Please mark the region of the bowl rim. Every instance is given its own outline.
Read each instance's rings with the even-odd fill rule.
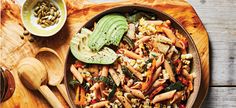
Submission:
[[[53,32],[50,33],[49,31],[49,33],[44,35],[45,34],[36,33],[32,31],[30,27],[29,28],[25,21],[23,15],[24,10],[23,12],[24,9],[22,8],[26,5],[24,4],[29,0],[25,0],[22,6],[20,16],[21,14],[21,18],[23,25],[26,29],[27,30],[32,34],[39,37],[49,37],[54,35],[60,31],[63,27],[64,26],[67,19],[67,9],[65,0],[61,0],[63,4],[63,7],[65,11],[65,18],[62,18],[65,20],[62,20],[62,24],[58,29]]]
[[[194,91],[190,94],[193,94],[195,90],[196,92],[193,98],[193,99],[190,103],[190,107],[194,107],[193,106],[198,96],[200,87],[202,82],[202,65],[198,50],[197,49],[196,45],[191,36],[188,32],[176,19],[164,12],[158,9],[155,9],[146,5],[132,4],[130,4],[126,5],[117,6],[110,8],[106,9],[92,17],[81,26],[81,28],[79,28],[77,33],[89,22],[97,17],[107,14],[107,11],[109,14],[109,11],[114,10],[116,10],[122,8],[128,7],[136,9],[136,8],[142,10],[152,10],[152,11],[160,13],[167,17],[167,18],[172,20],[181,28],[178,28],[183,30],[183,31],[189,39],[188,41],[189,41],[194,45],[192,45],[194,52],[196,52],[197,63],[199,64],[197,68],[201,68],[196,72],[199,72],[199,76],[197,76],[199,80],[197,83],[198,84],[197,88],[193,90]],[[69,99],[73,106],[73,107],[77,108],[76,107],[72,99],[70,94],[69,87],[67,80],[67,74],[66,76],[67,70],[67,66],[68,58],[71,52],[70,51],[70,47],[67,52],[66,59],[65,57],[64,72],[64,82]],[[201,105],[202,103],[198,104]],[[187,104],[189,102],[188,100]],[[152,13],[154,12],[149,12]],[[155,12],[154,14],[156,14]]]

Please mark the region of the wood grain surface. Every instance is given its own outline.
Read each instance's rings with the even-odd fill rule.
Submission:
[[[64,61],[66,54],[68,50],[69,44],[71,38],[88,19],[100,12],[106,9],[116,6],[130,4],[138,4],[147,5],[154,8],[159,9],[167,13],[175,18],[185,27],[192,37],[194,41],[197,46],[201,59],[203,74],[202,78],[204,82],[200,90],[200,94],[198,98],[196,103],[200,104],[203,99],[208,88],[209,74],[209,57],[208,36],[202,23],[192,7],[186,1],[182,0],[133,0],[121,2],[111,3],[96,4],[81,0],[67,0],[68,17],[65,25],[60,32],[55,35],[51,37],[46,38],[34,37],[34,42],[29,42],[27,36],[23,41],[20,37],[24,30],[20,17],[20,7],[11,1],[9,0],[2,0],[1,3],[1,35],[0,39],[1,43],[0,51],[1,57],[0,65],[3,65],[9,68],[12,72],[14,76],[16,83],[16,90],[12,97],[8,100],[0,104],[0,108],[10,108],[19,107],[26,108],[36,106],[39,108],[50,107],[43,97],[36,91],[32,91],[26,88],[22,84],[19,79],[16,71],[16,67],[19,61],[23,58],[27,56],[34,56],[40,47],[49,47],[57,51]],[[63,104],[66,107],[68,107],[64,100],[62,98],[58,91],[54,88],[50,87]]]
[[[204,24],[209,34],[211,50],[211,61],[210,59],[212,70],[211,85],[217,86],[218,85],[222,86],[223,85],[227,86],[236,85],[236,61],[235,63],[236,55],[236,0],[189,0],[189,2],[193,5]]]
[[[236,8],[235,10],[236,4],[236,0],[188,0],[192,5],[200,17],[207,30],[209,34],[210,48],[210,53],[211,81],[209,89],[209,93],[207,96],[205,101],[202,106],[204,108],[235,108],[236,106],[235,100],[236,96],[235,97],[236,91],[236,64],[235,60],[236,56]]]

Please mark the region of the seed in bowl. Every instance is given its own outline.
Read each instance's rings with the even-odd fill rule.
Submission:
[[[34,13],[34,16],[38,18],[37,20],[37,24],[41,25],[41,27],[45,28],[53,25],[58,23],[59,21],[60,16],[61,16],[60,12],[58,8],[54,3],[49,1],[50,0],[46,0],[42,1],[37,2],[36,6],[35,4],[33,11],[34,9],[33,15]]]

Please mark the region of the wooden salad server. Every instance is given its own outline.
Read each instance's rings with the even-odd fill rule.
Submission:
[[[48,84],[52,86],[56,86],[63,97],[71,108],[73,107],[72,104],[69,99],[68,95],[66,91],[66,88],[64,84],[61,84],[62,81],[64,76],[64,68],[63,63],[61,58],[58,54],[57,52],[52,49],[44,47],[38,51],[38,52],[35,57],[36,58],[45,66],[48,73]]]
[[[17,70],[18,68],[18,74],[23,84],[27,87],[31,89],[36,90],[37,89],[47,100],[51,105],[52,107],[57,108],[63,108],[63,106],[58,99],[48,87],[44,82],[46,82],[47,76],[47,72],[43,64],[38,60],[32,57],[29,57],[22,59],[19,64]]]

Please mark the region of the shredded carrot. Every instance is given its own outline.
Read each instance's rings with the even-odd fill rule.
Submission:
[[[143,83],[142,84],[142,89],[143,91],[149,89],[152,82],[153,75],[152,75],[156,65],[156,59],[153,59],[151,68],[147,71],[147,77],[145,82]]]
[[[76,94],[74,102],[76,105],[84,106],[86,103],[86,98],[85,94],[86,94],[84,89],[82,87],[78,86],[76,90]]]

